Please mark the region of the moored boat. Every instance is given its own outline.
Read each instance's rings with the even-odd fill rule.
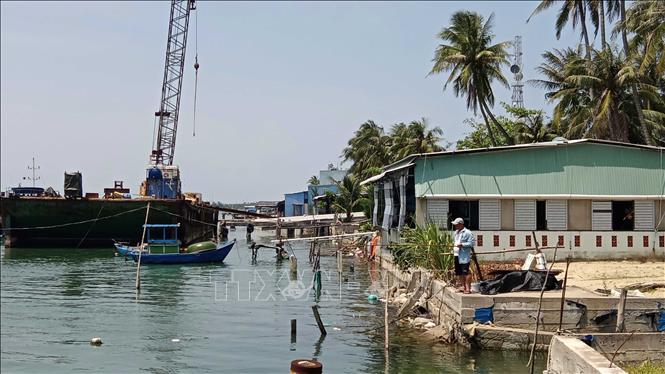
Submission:
[[[135,262],[139,262],[139,256],[141,264],[182,264],[205,263],[222,263],[230,252],[236,242],[235,238],[234,240],[225,242],[216,242],[214,248],[201,250],[192,252],[187,251],[176,253],[156,253],[146,252],[140,253],[137,251],[130,252],[129,255]]]

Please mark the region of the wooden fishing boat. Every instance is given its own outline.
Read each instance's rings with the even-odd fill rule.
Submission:
[[[142,264],[177,264],[200,263],[219,263],[223,262],[235,244],[236,240],[223,242],[213,241],[206,241],[193,244],[185,248],[181,248],[178,238],[178,232],[179,224],[150,224],[145,225],[146,237],[142,248],[139,252],[139,246],[130,246],[123,243],[115,243],[116,251],[119,255],[132,258],[135,262],[139,262],[139,256]]]
[[[198,243],[189,247],[187,250],[179,253],[161,253],[147,252],[139,253],[138,251],[130,252],[129,255],[135,262],[139,262],[139,256],[141,264],[183,264],[206,263],[222,263],[230,252],[236,242],[235,238],[233,241],[221,242],[215,242],[215,248],[193,251],[189,249],[199,244],[209,243],[210,242]]]

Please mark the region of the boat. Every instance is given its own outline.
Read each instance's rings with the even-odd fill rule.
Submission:
[[[115,199],[93,198],[67,199],[60,197],[37,197],[13,196],[0,198],[0,224],[5,246],[17,248],[24,247],[63,247],[79,246],[83,248],[99,248],[113,245],[113,240],[137,245],[142,233],[141,228],[145,220],[147,202],[151,204],[148,222],[152,224],[181,222],[179,237],[185,246],[210,238],[214,233],[218,215],[216,210],[208,206],[181,199],[154,199],[150,198]]]
[[[235,240],[222,242],[213,240],[196,243],[184,248],[181,247],[181,243],[178,239],[178,230],[181,224],[144,224],[145,236],[144,246],[130,246],[124,243],[115,243],[116,251],[120,256],[130,257],[136,262],[140,260],[142,264],[177,264],[200,263],[219,263],[223,262],[236,242]]]
[[[237,240],[235,239],[231,241],[221,242],[215,242],[215,247],[211,249],[206,249],[192,252],[168,253],[154,253],[146,252],[140,253],[137,251],[130,252],[129,255],[136,263],[140,260],[141,264],[184,264],[207,263],[222,263],[230,252]]]

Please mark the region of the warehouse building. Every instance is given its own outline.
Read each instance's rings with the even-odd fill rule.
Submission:
[[[551,142],[413,155],[386,167],[383,172],[362,183],[374,183],[374,201],[373,223],[382,227],[392,240],[398,240],[400,229],[405,225],[433,222],[443,229],[451,229],[449,222],[456,217],[462,217],[476,234],[476,252],[535,247],[534,235],[539,246],[566,248],[576,258],[617,258],[665,255],[665,148],[588,139],[569,141],[559,138]],[[493,256],[499,259],[522,258],[524,253],[512,252]]]

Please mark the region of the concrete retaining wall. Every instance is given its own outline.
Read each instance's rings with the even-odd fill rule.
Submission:
[[[621,374],[626,372],[614,365],[610,368],[610,361],[595,350],[577,338],[558,336],[554,336],[551,341],[550,350],[548,357],[547,369],[546,374],[575,374],[579,373],[590,374]]]

